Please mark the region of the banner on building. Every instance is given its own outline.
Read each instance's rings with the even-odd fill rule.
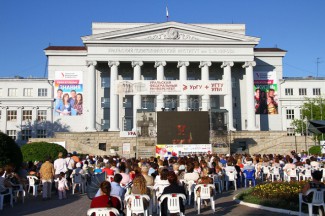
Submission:
[[[157,136],[157,129],[156,112],[148,112],[144,110],[137,110],[137,136],[140,137],[151,137],[153,138]]]
[[[175,157],[179,157],[188,155],[193,154],[204,154],[211,153],[212,151],[212,149],[211,144],[192,144],[180,145],[170,144],[172,145],[166,144],[158,144],[160,145],[156,145],[156,157],[164,158]]]
[[[255,97],[254,95],[255,103],[255,114],[278,114],[278,86],[276,76],[276,71],[261,72],[255,71],[254,74],[254,85]]]
[[[75,116],[83,114],[83,78],[82,71],[55,71],[54,90],[54,116]]]
[[[195,95],[199,94],[201,95],[205,94],[212,95],[226,95],[226,88],[224,85],[223,81],[217,80],[210,80],[206,81],[196,80],[188,80],[184,81],[176,80],[164,80],[160,81],[156,80],[142,80],[138,81],[130,80],[116,80],[115,90],[116,94],[129,95],[135,95],[139,94],[144,95],[156,95],[160,94],[177,95],[181,94],[184,95]]]

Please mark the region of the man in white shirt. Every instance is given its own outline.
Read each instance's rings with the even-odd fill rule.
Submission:
[[[72,182],[72,178],[71,180],[70,176],[72,173],[75,166],[75,161],[71,158],[71,154],[67,154],[67,156],[65,160],[66,161],[67,171],[67,179],[70,185]]]
[[[54,165],[55,177],[53,178],[57,179],[59,176],[61,172],[65,173],[67,172],[67,168],[65,159],[63,157],[63,153],[61,152],[59,152],[58,157],[59,158],[54,161]],[[56,181],[55,183],[56,189],[58,185],[58,184]]]

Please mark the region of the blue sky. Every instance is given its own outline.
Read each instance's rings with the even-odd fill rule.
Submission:
[[[37,0],[26,1],[22,0],[0,0],[0,77],[12,77],[16,75],[24,76],[43,77],[46,65],[46,58],[43,51],[49,44],[53,45],[74,46],[82,45],[80,37],[91,34],[91,22],[166,22],[165,7],[167,1],[169,10],[170,20],[185,23],[245,23],[247,35],[261,37],[259,47],[277,47],[288,51],[283,63],[283,76],[316,76],[316,58],[320,57],[319,76],[325,77],[325,0],[319,0],[245,0],[132,0],[57,0],[53,1]]]

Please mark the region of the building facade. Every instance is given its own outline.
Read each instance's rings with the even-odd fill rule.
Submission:
[[[92,23],[92,35],[81,37],[84,46],[51,46],[45,49],[45,53],[48,58],[48,79],[1,79],[0,96],[1,109],[0,129],[23,143],[29,137],[40,137],[41,129],[47,137],[58,131],[85,132],[107,131],[120,132],[121,136],[137,137],[139,119],[137,113],[146,112],[174,111],[178,112],[189,111],[201,111],[222,113],[227,131],[290,131],[290,122],[287,115],[289,109],[298,110],[307,95],[286,94],[289,88],[297,90],[301,84],[319,89],[319,95],[322,91],[323,80],[283,79],[282,61],[287,51],[276,48],[256,48],[261,38],[246,35],[244,24],[187,24],[175,22],[163,23]],[[295,119],[299,111],[294,111]],[[13,88],[12,81],[18,88]]]

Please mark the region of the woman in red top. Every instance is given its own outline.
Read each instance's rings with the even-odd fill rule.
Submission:
[[[100,184],[101,194],[101,195],[97,197],[93,198],[91,203],[90,208],[98,208],[111,207],[115,208],[120,211],[121,207],[121,204],[118,198],[110,196],[111,189],[111,185],[110,182],[106,181],[104,181]],[[115,216],[115,214],[111,213],[110,212],[110,216]]]

